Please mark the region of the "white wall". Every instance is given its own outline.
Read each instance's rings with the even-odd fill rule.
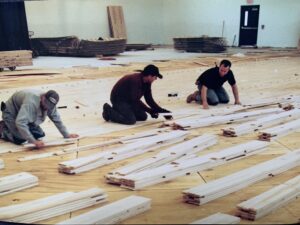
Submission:
[[[34,32],[34,37],[52,37],[74,35],[84,39],[96,39],[100,37],[110,37],[107,12],[107,5],[121,5],[123,8],[128,39],[128,44],[131,41],[135,43],[160,43],[162,39],[161,29],[162,30],[162,22],[158,19],[162,14],[162,0],[49,0],[45,1],[25,1],[27,18],[29,30]]]
[[[99,37],[109,37],[109,31],[106,6],[111,5],[122,5],[124,14],[128,39],[128,43],[173,44],[173,37],[196,36],[206,35],[218,37],[223,36],[227,39],[228,45],[232,45],[236,34],[235,45],[238,45],[240,17],[240,9],[241,5],[247,5],[247,0],[130,0],[47,0],[45,1],[26,1],[26,10],[29,29],[35,32],[34,37],[53,37],[71,35],[76,35],[80,38],[87,39],[96,39]],[[296,47],[300,36],[300,0],[253,0],[253,4],[260,5],[260,12],[258,38],[257,45],[260,47],[264,46],[279,47]],[[261,25],[265,25],[265,29],[261,29]]]

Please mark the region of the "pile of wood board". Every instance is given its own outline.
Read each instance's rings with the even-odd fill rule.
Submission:
[[[26,172],[22,172],[20,173],[3,177],[0,178],[0,196],[15,192],[29,188],[33,187],[38,185],[38,177]]]
[[[237,205],[238,210],[237,215],[244,219],[255,220],[260,218],[268,214],[274,210],[283,206],[296,199],[300,196],[300,174],[292,179],[269,190],[259,195],[241,203]]]
[[[33,65],[32,60],[32,51],[26,50],[16,50],[14,51],[0,51],[0,71],[1,71],[5,68],[10,68],[8,69],[13,70],[17,67],[24,66],[28,66]]]
[[[62,222],[58,223],[59,225],[66,224],[120,224],[120,222],[126,219],[149,210],[151,207],[151,199],[143,197],[133,195],[128,197],[109,204],[91,211]]]
[[[107,196],[105,192],[101,189],[97,188],[92,188],[77,193],[75,192],[66,192],[35,200],[19,204],[12,205],[0,208],[0,221],[14,222],[21,223],[33,223],[67,213],[68,213],[104,202],[107,200]]]
[[[216,53],[223,52],[227,50],[227,43],[225,38],[219,37],[176,37],[178,38],[173,38],[174,44],[174,48],[177,50],[182,50],[188,52],[197,52]]]

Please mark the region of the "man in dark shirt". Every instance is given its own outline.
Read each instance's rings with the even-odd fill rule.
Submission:
[[[229,103],[229,97],[226,91],[222,86],[227,81],[231,86],[232,90],[235,100],[235,104],[241,104],[239,98],[238,90],[235,79],[233,73],[230,69],[232,63],[228,60],[222,60],[219,67],[210,68],[203,73],[199,76],[195,83],[198,87],[199,91],[197,91],[187,97],[187,103],[194,101],[201,102],[204,109],[209,109],[208,105],[216,105],[219,103]]]
[[[128,125],[134,124],[138,121],[144,121],[148,118],[146,112],[150,114],[152,118],[158,118],[158,113],[166,113],[171,112],[160,107],[154,100],[152,96],[151,86],[154,81],[158,78],[162,79],[162,75],[159,73],[159,69],[153,65],[148,65],[143,70],[133,74],[127,75],[121,78],[114,86],[112,90],[110,99],[112,104],[112,108],[107,102],[103,106],[103,111],[102,115],[105,120]],[[143,95],[148,106],[141,101]]]

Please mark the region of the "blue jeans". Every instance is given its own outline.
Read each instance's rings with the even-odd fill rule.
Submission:
[[[6,140],[14,143],[18,145],[19,145],[25,142],[27,140],[23,139],[23,138],[17,128],[15,123],[15,119],[8,110],[4,110],[2,113],[2,117],[5,124],[4,128],[3,129],[2,134],[0,134],[0,139],[2,135],[2,138]],[[37,139],[41,138],[45,136],[45,134],[41,127],[40,126],[33,123],[29,123],[28,125],[30,133],[34,136],[35,139]]]
[[[207,92],[207,101],[209,105],[216,105],[220,103],[227,104],[229,101],[229,97],[226,91],[223,87],[219,87],[221,88],[213,89],[208,89]],[[201,95],[201,91],[202,85],[200,85],[202,84],[198,85],[199,93],[200,94],[196,96],[196,101],[200,103],[202,103]]]

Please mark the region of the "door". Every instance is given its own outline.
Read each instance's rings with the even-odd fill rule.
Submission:
[[[241,6],[241,12],[240,27],[239,42],[239,46],[251,46],[256,47],[257,45],[258,23],[259,23],[259,10],[260,6],[258,5],[253,5],[249,6]]]

